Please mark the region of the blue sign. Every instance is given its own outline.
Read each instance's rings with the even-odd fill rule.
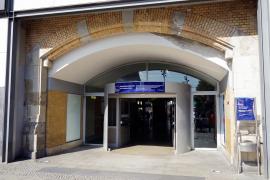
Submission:
[[[252,121],[255,120],[254,108],[255,104],[254,98],[236,98],[236,108],[237,120],[241,121],[242,120]]]
[[[164,93],[165,91],[165,83],[163,82],[118,82],[116,83],[115,84],[115,93]]]

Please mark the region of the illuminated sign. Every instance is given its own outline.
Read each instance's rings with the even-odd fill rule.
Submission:
[[[165,83],[163,82],[118,82],[116,83],[115,84],[115,93],[164,93],[165,91]]]

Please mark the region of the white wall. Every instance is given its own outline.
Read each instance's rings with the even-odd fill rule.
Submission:
[[[256,100],[257,113],[260,119],[261,115],[261,91],[260,70],[259,47],[259,42],[257,36],[240,36],[238,37],[234,37],[237,46],[234,51],[233,64],[233,85],[234,89],[235,97],[255,97]]]
[[[0,159],[1,161],[2,153],[3,134],[3,128],[4,110],[4,104],[5,90],[6,66],[6,62],[7,44],[7,37],[8,23],[8,19],[0,19]]]
[[[111,0],[67,0],[69,1],[65,0],[15,0],[14,5],[14,10],[24,10],[35,9],[53,7],[67,6],[74,5],[79,5],[89,3],[104,2],[113,1]]]
[[[6,60],[7,46],[7,42],[8,24],[8,19],[6,18],[4,19],[0,19],[0,87],[4,87],[5,85],[5,80],[6,64]]]

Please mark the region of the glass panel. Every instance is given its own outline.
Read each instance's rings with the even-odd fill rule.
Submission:
[[[195,129],[194,144],[195,148],[216,148],[216,117],[215,100],[215,96],[213,95],[198,95],[194,96],[194,108],[193,106],[194,112],[194,122],[195,126],[194,131]]]
[[[148,73],[148,81],[157,82],[172,82],[183,83],[187,83],[191,85],[193,91],[197,90],[198,91],[214,91],[215,89],[216,88],[212,85],[202,80],[200,80],[191,76],[177,72],[165,70],[149,70]],[[147,81],[147,71],[138,71],[140,72],[130,74],[125,76],[118,79],[117,82],[130,81]]]
[[[156,63],[140,63],[136,64],[128,65],[111,70],[107,72],[103,75],[89,80],[86,84],[86,92],[92,92],[103,91],[105,84],[117,82],[139,81],[170,82],[183,83],[187,83],[192,86],[192,91],[209,91],[216,90],[216,84],[214,79],[210,79],[206,82],[204,81],[207,77],[200,74],[194,71],[168,64]],[[200,87],[196,87],[200,84]]]
[[[109,97],[108,108],[109,106],[108,111],[108,126],[116,126],[116,99],[110,98]]]
[[[224,95],[221,95],[220,98],[220,111],[221,117],[220,115],[221,119],[220,117],[221,125],[221,133],[220,131],[221,137],[221,144],[224,145],[225,145],[225,116],[224,101]]]
[[[86,97],[86,113],[85,132],[85,142],[91,144],[102,144],[103,142],[103,132],[104,112],[104,98],[102,97],[90,96],[92,97]]]
[[[130,123],[129,120],[130,122],[130,104],[129,106],[130,102],[129,99],[121,99],[120,103],[121,107],[121,122],[120,120],[121,127],[128,127]]]
[[[198,85],[197,83],[196,90],[199,91],[215,91],[215,87],[214,86],[210,84],[205,81],[199,80]]]

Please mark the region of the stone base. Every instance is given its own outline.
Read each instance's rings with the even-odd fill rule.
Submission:
[[[51,155],[57,154],[69,149],[71,149],[79,146],[82,145],[82,140],[78,140],[76,141],[70,142],[62,145],[51,148],[46,148],[46,152],[48,156]]]
[[[36,159],[41,158],[46,156],[46,154],[45,150],[41,150],[43,151],[32,152],[31,155],[31,159]]]

